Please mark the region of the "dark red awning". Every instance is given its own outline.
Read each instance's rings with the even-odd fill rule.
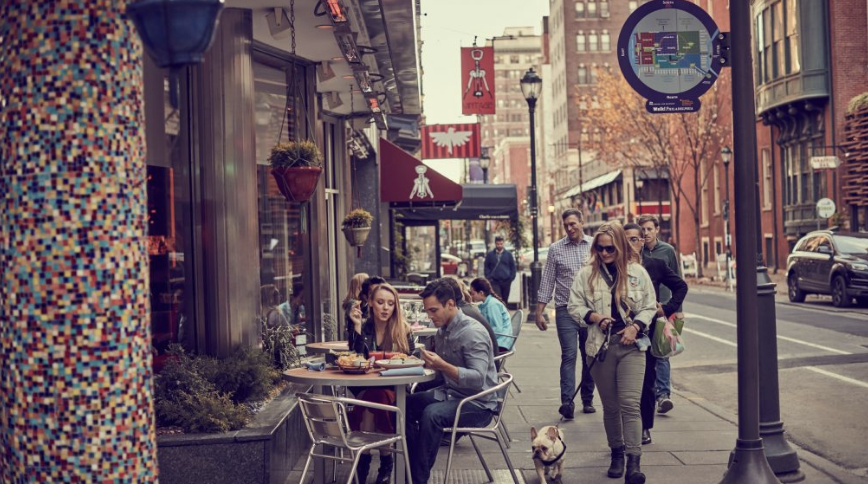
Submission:
[[[446,203],[457,203],[463,199],[463,191],[461,186],[424,164],[418,159],[387,140],[380,138],[380,193],[382,202],[405,203],[423,203],[427,202]]]

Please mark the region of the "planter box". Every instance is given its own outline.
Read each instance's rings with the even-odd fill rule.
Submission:
[[[279,396],[267,404],[244,429],[220,434],[201,434],[167,435],[157,437],[160,484],[283,484],[295,464],[309,449],[309,440],[295,396],[296,392],[308,390],[298,385],[289,385]]]

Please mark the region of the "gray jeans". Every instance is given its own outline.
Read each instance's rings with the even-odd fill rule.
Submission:
[[[601,397],[604,414],[604,423],[609,446],[615,448],[626,444],[626,454],[631,455],[641,455],[641,440],[642,426],[640,414],[640,402],[646,361],[646,357],[634,344],[626,346],[619,343],[620,335],[612,335],[605,361],[595,363],[591,371],[593,378]]]

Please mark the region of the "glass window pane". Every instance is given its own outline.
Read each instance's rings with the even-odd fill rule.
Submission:
[[[270,151],[276,142],[305,138],[304,129],[294,129],[303,125],[304,111],[302,97],[309,90],[306,81],[308,73],[304,67],[276,67],[254,62],[254,90],[256,102],[256,155],[261,268],[260,273],[261,321],[270,325],[298,325],[299,332],[303,334],[311,306],[309,292],[305,290],[305,281],[310,278],[309,257],[309,231],[306,225],[310,219],[308,204],[290,203],[281,195],[267,162]],[[281,113],[287,113],[285,121]]]
[[[577,51],[582,52],[586,51],[586,42],[585,35],[581,33],[580,33],[576,35],[576,45]]]
[[[610,36],[608,33],[605,33],[601,34],[601,45],[600,50],[603,51],[607,51],[611,50],[611,41]]]
[[[597,13],[597,4],[595,1],[591,1],[587,3],[587,16],[590,17],[596,17]]]
[[[589,34],[588,39],[589,46],[588,50],[591,51],[597,51],[599,47],[597,34],[593,32]]]
[[[150,150],[146,169],[147,179],[147,247],[149,258],[149,267],[152,343],[154,354],[153,362],[156,372],[162,368],[168,357],[166,351],[170,344],[180,344],[190,351],[196,351],[196,339],[194,317],[192,233],[193,225],[191,221],[190,160],[183,141],[182,118],[183,111],[170,105],[168,76],[156,76],[150,78],[162,83],[162,89],[146,90],[146,104],[156,103],[162,106],[161,118],[165,120],[163,127],[163,144]]]

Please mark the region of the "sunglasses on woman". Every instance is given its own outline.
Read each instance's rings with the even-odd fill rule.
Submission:
[[[604,246],[596,245],[595,248],[597,252],[611,254],[615,253],[616,249],[614,245]]]

